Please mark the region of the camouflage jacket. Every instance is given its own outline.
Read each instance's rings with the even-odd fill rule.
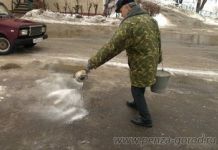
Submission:
[[[156,77],[157,66],[162,60],[161,46],[160,33],[157,22],[145,12],[141,10],[137,5],[130,12],[120,25],[120,26],[111,39],[111,40],[100,49],[95,56],[91,57],[88,62],[89,68],[90,69],[96,68],[108,61],[120,53],[124,50],[126,50],[128,58],[128,62],[130,70],[131,85],[137,87],[143,87],[150,86],[155,83]]]

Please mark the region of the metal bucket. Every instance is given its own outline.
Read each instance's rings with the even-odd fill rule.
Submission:
[[[161,93],[165,92],[166,89],[168,85],[168,82],[170,78],[171,74],[169,72],[162,70],[158,70],[156,76],[156,83],[151,86],[151,91],[155,93]]]

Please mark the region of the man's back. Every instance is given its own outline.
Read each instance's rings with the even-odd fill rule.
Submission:
[[[127,51],[129,67],[130,67],[130,76],[132,85],[138,87],[144,87],[149,86],[155,83],[155,77],[157,69],[157,64],[161,61],[160,34],[158,26],[155,20],[152,19],[147,13],[142,10],[137,6],[131,10],[128,15],[123,21],[118,29],[108,43],[103,46],[97,53],[97,54],[89,59],[89,69],[96,68],[108,61],[112,58],[117,55],[124,50]]]
[[[129,34],[128,45],[129,45],[126,49],[128,57],[128,61],[130,69],[130,74],[131,80],[133,85],[138,86],[144,86],[144,85],[148,86],[152,85],[155,81],[155,76],[158,63],[161,56],[161,47],[160,34],[158,26],[156,21],[148,15],[146,14],[139,14],[141,15],[137,15],[127,18],[123,23],[123,25],[129,26]]]
[[[142,55],[150,55],[148,54],[157,55],[155,54],[159,55],[160,43],[160,34],[158,26],[156,21],[148,15],[146,14],[141,14],[143,15],[139,15],[128,18],[125,22],[126,23],[128,23],[131,29],[131,39],[132,41],[130,46],[127,50],[128,53],[132,53]]]

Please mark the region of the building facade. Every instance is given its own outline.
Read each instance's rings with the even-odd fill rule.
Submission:
[[[103,0],[44,0],[46,5],[48,8],[49,9],[53,11],[58,11],[57,8],[58,6],[61,12],[65,12],[65,9],[68,12],[73,10],[75,11],[76,4],[77,5],[82,6],[83,13],[87,13],[90,9],[90,13],[95,13],[96,10],[97,10],[97,14],[102,14],[104,9],[104,5]],[[96,6],[98,8],[95,10]],[[67,9],[66,7],[67,5]]]
[[[91,14],[94,14],[96,12],[98,14],[103,14],[104,10],[104,4],[106,0],[38,0],[39,1],[44,1],[44,4],[45,2],[47,8],[52,11],[56,11],[65,12],[65,11],[70,12],[73,10],[75,12],[76,5],[79,5],[83,12],[83,13],[87,13],[89,10]],[[12,0],[0,0],[0,2],[3,2],[11,11],[11,8]],[[20,0],[21,2],[22,3],[28,0]],[[36,1],[38,1],[37,0],[33,0]]]
[[[9,0],[0,0],[0,2],[4,3],[7,7],[10,11],[11,9],[11,2],[13,1]]]

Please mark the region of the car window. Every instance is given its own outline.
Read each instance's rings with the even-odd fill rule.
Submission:
[[[2,5],[0,5],[0,15],[9,15],[9,13],[7,9]]]

